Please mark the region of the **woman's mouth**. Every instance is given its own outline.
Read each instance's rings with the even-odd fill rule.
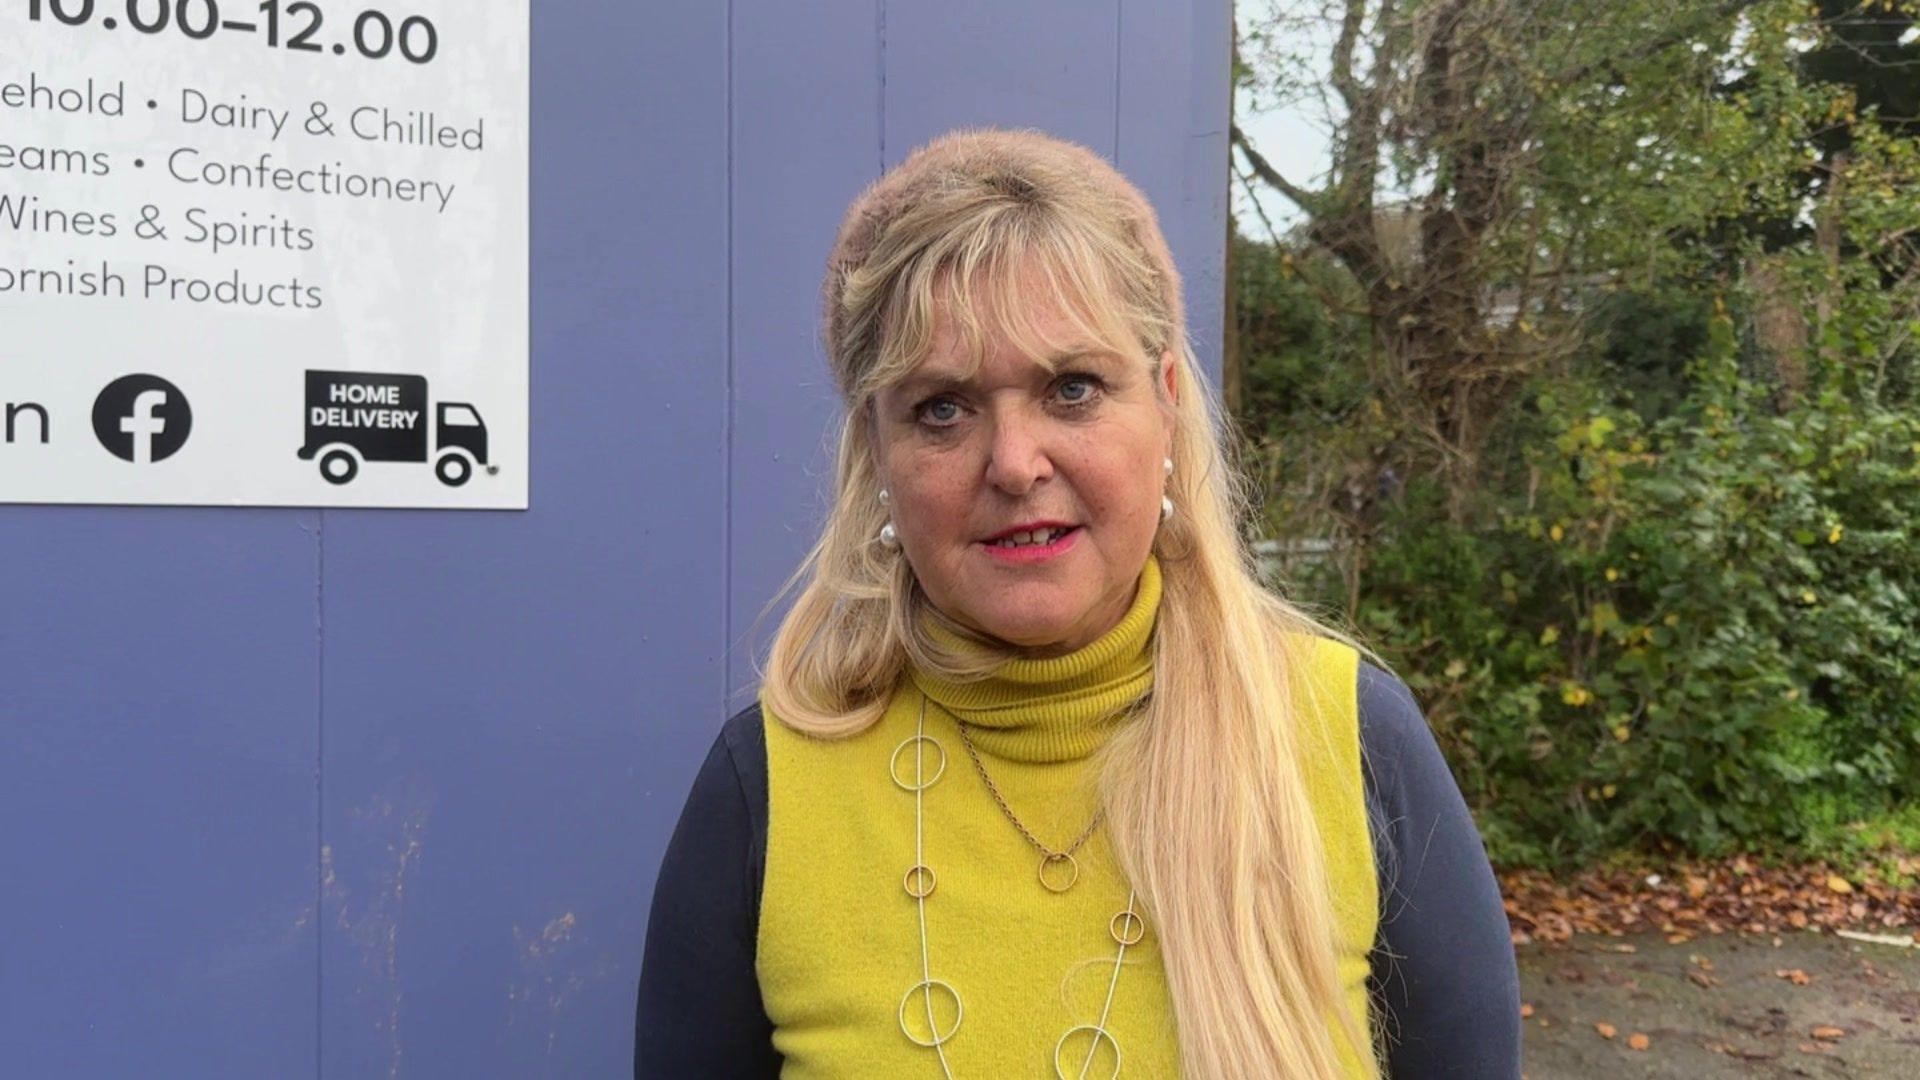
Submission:
[[[1023,564],[1047,560],[1063,554],[1074,546],[1081,530],[1080,526],[1049,526],[1038,529],[1011,533],[995,539],[981,542],[988,555],[1004,563]]]

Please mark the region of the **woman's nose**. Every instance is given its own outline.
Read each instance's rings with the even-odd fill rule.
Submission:
[[[1046,450],[1042,425],[1030,418],[1018,415],[1001,415],[994,418],[987,467],[987,478],[990,483],[1011,495],[1023,495],[1037,482],[1051,476],[1053,468]]]

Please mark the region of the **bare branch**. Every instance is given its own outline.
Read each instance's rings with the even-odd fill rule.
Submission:
[[[1247,173],[1239,169],[1234,169],[1233,174],[1242,185],[1255,212],[1266,231],[1270,242],[1277,248],[1282,246],[1282,240],[1273,223],[1258,200],[1257,193]]]
[[[1299,186],[1286,179],[1253,146],[1243,130],[1236,123],[1230,126],[1230,144],[1239,149],[1253,172],[1259,179],[1284,195],[1308,214],[1316,213],[1324,203],[1325,195]]]
[[[1333,50],[1330,80],[1339,93],[1350,114],[1361,109],[1361,89],[1355,77],[1353,67],[1354,54],[1366,14],[1366,0],[1347,0],[1340,31]],[[1390,8],[1391,0],[1384,5]]]

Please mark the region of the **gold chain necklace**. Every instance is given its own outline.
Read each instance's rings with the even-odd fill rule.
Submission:
[[[922,694],[916,732],[896,746],[889,763],[890,778],[896,786],[913,794],[915,803],[915,863],[906,872],[903,882],[906,893],[915,900],[918,917],[922,978],[907,990],[898,1008],[898,1023],[903,1033],[913,1044],[934,1049],[945,1080],[954,1080],[944,1047],[957,1033],[965,1011],[960,993],[949,981],[932,978],[925,903],[936,887],[936,878],[924,850],[924,793],[945,773],[947,753],[938,741],[925,734],[926,697]],[[1136,890],[1130,889],[1126,908],[1109,919],[1109,931],[1118,946],[1099,1022],[1071,1027],[1057,1041],[1052,1056],[1057,1080],[1067,1080],[1066,1068],[1061,1064],[1061,1055],[1069,1040],[1085,1032],[1090,1039],[1085,1058],[1075,1080],[1084,1080],[1104,1039],[1112,1048],[1115,1062],[1109,1080],[1121,1074],[1121,1048],[1115,1036],[1106,1029],[1126,950],[1145,936],[1145,919],[1135,910]],[[907,1024],[908,1009],[917,994],[925,1001],[926,1034],[918,1033]],[[943,992],[952,1002],[952,1021],[943,1032],[935,1013],[935,990]],[[903,780],[900,771],[900,754],[910,746],[914,748],[912,781]],[[924,751],[929,747],[938,752],[938,765],[928,777]]]
[[[1043,886],[1055,893],[1064,893],[1073,886],[1079,875],[1079,866],[1073,855],[1093,834],[1101,822],[1104,810],[1097,810],[1085,831],[1066,850],[1056,852],[1043,843],[1018,819],[986,770],[968,734],[969,723],[956,719],[963,743],[973,763],[1000,809],[1016,828],[1041,854],[1038,875]],[[1066,869],[1066,879],[1057,885],[1059,870],[1055,869],[1055,877],[1049,878],[1049,869],[1061,867]]]

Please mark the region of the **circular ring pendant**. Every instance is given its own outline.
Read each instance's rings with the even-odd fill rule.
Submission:
[[[1044,856],[1039,865],[1039,878],[1042,885],[1053,893],[1065,893],[1076,883],[1079,872],[1077,860],[1069,853],[1053,853]],[[1065,868],[1063,877],[1061,867]]]
[[[963,1013],[963,1003],[957,991],[951,984],[939,979],[928,979],[915,983],[904,995],[899,1008],[899,1024],[906,1037],[917,1045],[930,1048],[937,1046],[951,1039],[959,1028]],[[953,1017],[951,1025],[944,1034],[939,1031],[933,1015],[933,998],[935,988],[943,989],[953,1002]],[[916,995],[922,995],[927,1003],[928,1038],[923,1038],[907,1025],[907,1008]]]
[[[908,895],[916,899],[922,899],[934,892],[936,885],[936,878],[931,868],[923,864],[917,864],[907,871],[904,878],[904,888]]]
[[[939,742],[930,736],[915,734],[906,738],[897,746],[890,759],[890,774],[895,784],[902,789],[910,792],[926,789],[938,780],[944,772],[947,762],[946,752]],[[899,767],[901,753],[917,742],[925,742],[939,753],[939,762],[932,775],[917,783],[910,780],[902,780]],[[922,771],[917,767],[916,777]]]
[[[1092,1036],[1085,1062],[1073,1076],[1073,1080],[1084,1077],[1086,1068],[1092,1061],[1102,1040],[1113,1048],[1113,1065],[1109,1080],[1121,1074],[1121,1049],[1116,1039],[1102,1027],[1092,1024],[1083,1024],[1068,1030],[1057,1042],[1054,1057],[1056,1076],[1061,1080],[1069,1080],[1069,1075],[1061,1064],[1061,1054],[1070,1039],[1080,1032],[1090,1032]]]
[[[1144,920],[1131,910],[1117,912],[1110,922],[1110,933],[1120,945],[1129,947],[1137,944],[1144,937],[1145,929]]]

